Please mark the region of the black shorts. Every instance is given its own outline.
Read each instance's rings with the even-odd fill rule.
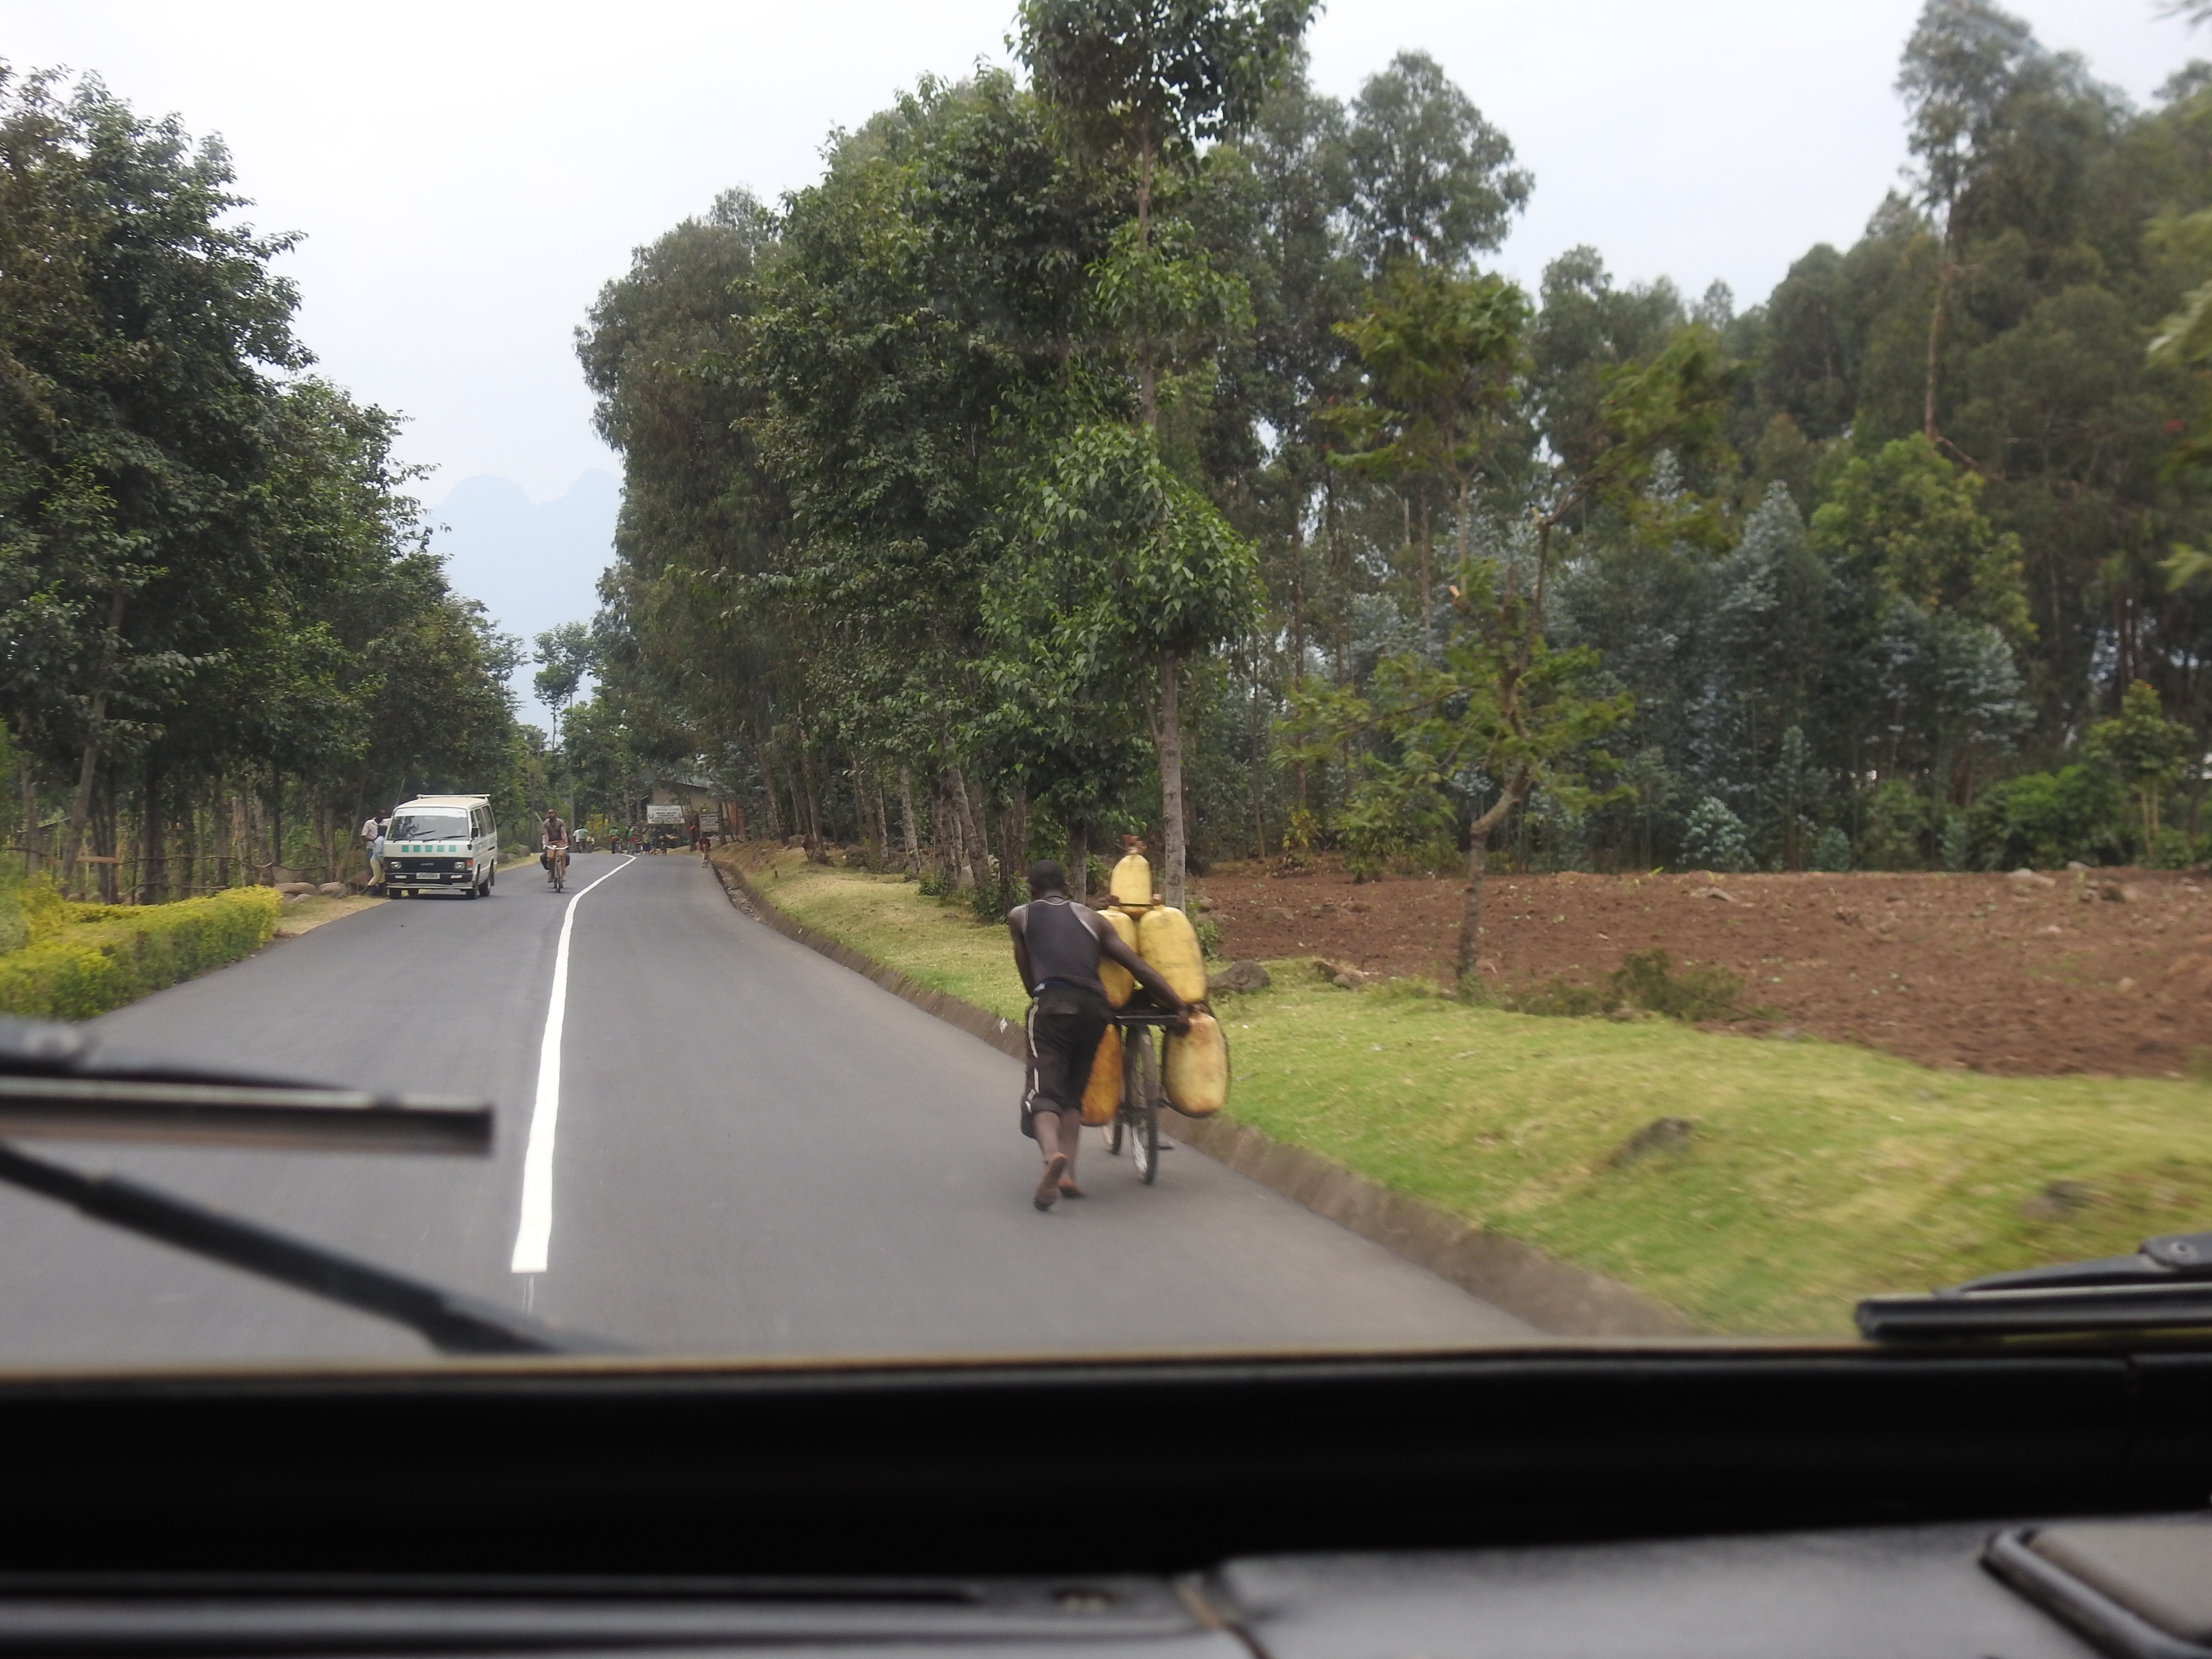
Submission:
[[[1110,1016],[1103,994],[1079,988],[1051,982],[1031,1000],[1026,1021],[1028,1068],[1021,1105],[1021,1133],[1035,1139],[1032,1114],[1037,1110],[1079,1113],[1094,1059]]]

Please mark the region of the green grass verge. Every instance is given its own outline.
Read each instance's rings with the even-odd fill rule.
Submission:
[[[1911,1290],[2041,1261],[2128,1251],[2143,1235],[2212,1225],[2212,1092],[2202,1084],[2137,1079],[2019,1079],[1936,1071],[1846,1045],[1738,1039],[1664,1022],[1542,1018],[1467,1006],[1412,983],[1346,994],[1292,962],[1273,963],[1274,989],[1223,1002],[1234,1056],[1234,1117],[1472,1222],[1629,1283],[1718,1333],[1808,1334],[1846,1331],[1852,1300],[1872,1290]],[[1023,1003],[1004,935],[892,878],[810,866],[790,854],[750,878],[786,914],[932,987],[1018,1017]],[[1623,1161],[1616,1157],[1640,1127],[1671,1115],[1694,1126],[1681,1143]]]
[[[41,884],[25,883],[10,895],[26,942],[0,955],[0,1013],[37,1018],[85,1019],[252,953],[270,941],[281,907],[272,888],[244,888],[167,904],[137,907],[71,903]]]
[[[1027,1000],[1012,963],[1010,940],[1005,927],[976,923],[964,904],[941,903],[920,896],[915,885],[896,876],[810,865],[801,852],[781,849],[763,859],[749,848],[726,849],[720,857],[752,854],[738,862],[750,883],[788,916],[895,969],[927,988],[945,992],[1017,1022],[1024,1017]]]

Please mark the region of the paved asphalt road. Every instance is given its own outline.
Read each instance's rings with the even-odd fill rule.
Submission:
[[[509,872],[489,902],[442,897],[390,903],[334,922],[97,1021],[106,1043],[387,1090],[482,1096],[498,1104],[498,1149],[490,1159],[46,1145],[38,1151],[89,1168],[120,1169],[196,1200],[652,1351],[749,1354],[1122,1351],[1206,1346],[1480,1340],[1527,1333],[1517,1321],[1188,1149],[1173,1152],[1152,1189],[1087,1133],[1079,1170],[1089,1197],[1040,1216],[1029,1205],[1036,1153],[1016,1129],[1018,1065],[738,913],[696,860],[581,856],[562,897],[526,866]],[[412,1334],[88,1222],[45,1200],[0,1188],[0,1364],[157,1358],[414,1357],[424,1350]],[[574,907],[547,1271],[512,1273],[538,1060],[563,911]]]

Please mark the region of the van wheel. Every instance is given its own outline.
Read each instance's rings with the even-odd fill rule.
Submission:
[[[481,896],[481,890],[477,886],[472,885],[464,890],[464,896],[465,899],[472,901]]]

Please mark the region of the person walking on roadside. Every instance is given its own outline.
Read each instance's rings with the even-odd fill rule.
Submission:
[[[1016,965],[1031,1000],[1025,1024],[1028,1065],[1021,1109],[1021,1132],[1036,1141],[1044,1167],[1032,1199],[1036,1210],[1047,1212],[1060,1197],[1083,1197],[1075,1178],[1075,1159],[1080,1139],[1080,1109],[1092,1062],[1110,1015],[1098,969],[1102,957],[1110,957],[1149,991],[1159,1006],[1182,1018],[1188,1007],[1164,979],[1091,909],[1069,901],[1061,865],[1041,860],[1027,872],[1030,900],[1007,915]]]

